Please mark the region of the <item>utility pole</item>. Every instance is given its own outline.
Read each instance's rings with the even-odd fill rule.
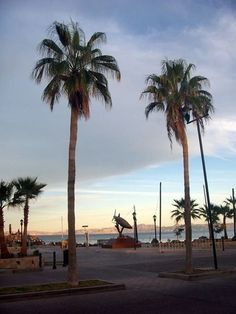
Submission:
[[[207,176],[205,162],[203,148],[201,134],[199,120],[209,115],[208,114],[207,112],[203,117],[198,117],[190,121],[190,117],[189,113],[185,113],[184,117],[188,125],[189,124],[196,121],[200,150],[202,163],[203,173],[204,177],[205,187],[207,206],[209,224],[210,228],[210,232],[212,243],[213,255],[214,261],[214,265],[215,269],[218,269],[216,251],[215,242],[214,238],[214,234],[212,218],[211,206],[209,193]]]
[[[214,236],[213,224],[212,219],[211,206],[209,193],[207,176],[205,162],[203,148],[201,136],[199,121],[199,119],[196,119],[198,135],[200,148],[202,163],[204,178],[205,183],[206,195],[208,211],[209,220],[210,230],[212,240],[212,244],[214,263],[215,269],[219,268],[218,267],[217,262],[216,250]]]

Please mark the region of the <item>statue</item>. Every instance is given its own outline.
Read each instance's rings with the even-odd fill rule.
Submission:
[[[115,221],[115,226],[119,234],[119,237],[122,237],[123,236],[122,233],[124,229],[124,228],[131,229],[132,229],[132,227],[124,218],[120,217],[120,215],[119,213],[117,217],[116,215],[116,210],[113,216],[113,221]]]
[[[128,235],[123,235],[122,233],[125,228],[128,229],[132,229],[132,227],[125,219],[120,216],[120,214],[116,215],[116,211],[115,210],[112,221],[116,222],[115,223],[115,228],[116,228],[118,232],[118,236],[115,240],[114,238],[110,239],[101,245],[104,248],[120,249],[121,248],[132,248],[141,247],[141,243],[137,241],[132,237]]]

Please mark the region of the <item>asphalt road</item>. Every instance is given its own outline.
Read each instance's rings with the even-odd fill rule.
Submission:
[[[186,313],[231,314],[236,313],[236,274],[193,281],[185,281],[176,279],[158,278],[159,271],[170,271],[183,269],[185,256],[183,251],[175,251],[160,253],[158,249],[146,248],[136,250],[107,250],[96,248],[79,248],[78,253],[78,267],[80,280],[95,278],[126,284],[126,290],[92,294],[54,297],[39,299],[30,299],[18,301],[4,302],[0,304],[1,313],[8,314],[67,313],[100,314],[143,313],[147,314],[156,313],[171,314]],[[1,286],[8,286],[53,281],[59,281],[66,280],[66,269],[59,265],[55,271],[49,266],[41,272],[0,274]],[[223,252],[217,251],[219,268],[226,267],[232,268],[236,266],[236,249],[230,249]],[[212,267],[213,263],[211,251],[203,250],[193,252],[194,267]],[[48,251],[44,255],[49,259],[52,253]],[[61,253],[58,249],[57,254],[59,260]]]

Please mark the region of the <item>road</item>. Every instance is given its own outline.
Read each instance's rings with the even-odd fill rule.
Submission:
[[[185,256],[184,251],[180,250],[161,252],[155,248],[149,248],[117,250],[94,248],[78,248],[78,270],[80,279],[99,279],[126,284],[126,290],[82,295],[76,295],[24,300],[11,302],[4,302],[0,304],[0,311],[5,314],[12,313],[18,314],[65,313],[101,314],[142,313],[146,314],[157,313],[163,314],[180,313],[186,313],[231,314],[236,313],[236,274],[193,281],[185,281],[178,279],[159,278],[158,273],[162,271],[173,271],[183,269]],[[7,286],[54,281],[66,281],[67,269],[59,265],[55,271],[50,267],[45,267],[44,271],[40,272],[0,274],[1,286]],[[208,250],[194,250],[193,255],[194,267],[213,267],[212,252]],[[236,268],[236,249],[230,249],[223,252],[217,251],[219,268],[225,267]],[[50,250],[45,252],[48,259],[52,254]],[[60,260],[62,254],[58,249],[57,255]]]

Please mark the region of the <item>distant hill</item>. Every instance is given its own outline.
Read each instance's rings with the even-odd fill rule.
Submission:
[[[112,234],[112,233],[116,234],[117,232],[116,228],[113,226],[114,227],[98,228],[88,228],[87,231],[91,234]],[[153,224],[139,224],[138,227],[138,232],[153,232],[154,228]],[[35,231],[31,230],[30,229],[29,234],[34,235],[52,235],[50,234],[57,235],[61,235],[61,231],[55,232],[51,232]],[[205,222],[205,224],[192,224],[192,230],[195,231],[204,231],[208,230],[208,226]],[[170,232],[174,231],[175,225],[171,225],[173,226],[163,226],[162,229],[163,232]],[[75,234],[84,234],[84,229],[77,229]],[[228,230],[233,229],[233,223],[228,223],[227,226]],[[133,229],[125,229],[125,233],[133,233]],[[65,229],[64,234],[68,233]],[[159,231],[159,229],[157,226],[157,231]]]

